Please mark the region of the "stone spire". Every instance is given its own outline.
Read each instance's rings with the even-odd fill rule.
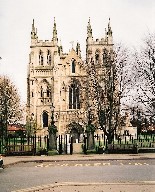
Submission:
[[[58,48],[58,52],[60,56],[62,55],[63,51],[62,43],[61,42],[61,38],[59,44]]]
[[[113,44],[113,40],[112,31],[110,23],[110,17],[109,19],[108,25],[107,38],[107,43],[109,44]]]
[[[105,40],[107,37],[107,29],[105,27]]]
[[[37,39],[38,38],[37,35],[37,30],[34,25],[34,20],[33,18],[32,28],[31,35],[31,39]]]
[[[112,30],[110,24],[110,19],[109,17],[108,29],[108,35],[112,36]]]
[[[54,18],[54,22],[53,33],[53,37],[52,39],[55,45],[55,42],[57,45],[58,40],[57,35],[57,31],[56,27],[55,16]]]
[[[77,41],[76,50],[76,52],[79,57],[81,58],[81,52],[80,45]]]
[[[89,19],[87,27],[87,38],[92,37],[92,30],[90,22],[90,16]]]

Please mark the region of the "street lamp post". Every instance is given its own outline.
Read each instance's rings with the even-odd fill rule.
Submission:
[[[0,153],[4,152],[3,151],[3,137],[4,139],[3,130],[3,119],[1,111],[0,114]]]
[[[95,127],[92,123],[92,119],[91,110],[90,106],[88,106],[88,123],[86,127],[87,137],[87,141],[88,145],[87,143],[88,149],[94,149],[94,137]]]
[[[0,115],[0,130],[1,142],[3,149],[7,150],[5,149],[7,149],[7,144],[8,140],[7,135],[7,120],[5,116],[5,114],[4,116],[1,112]]]
[[[51,122],[48,128],[49,136],[49,150],[56,150],[56,139],[57,127],[55,126],[54,115],[54,107],[52,102],[51,111]]]

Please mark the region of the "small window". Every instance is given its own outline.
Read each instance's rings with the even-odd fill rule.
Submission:
[[[51,90],[47,89],[47,97],[50,97],[50,91]]]
[[[43,90],[41,86],[41,97],[43,97]]]
[[[50,97],[51,94],[50,91],[49,87],[47,86],[46,92],[46,96],[49,97]]]
[[[51,54],[49,57],[49,64],[51,64]]]
[[[43,65],[43,53],[40,49],[39,56],[39,64],[42,65]]]
[[[51,53],[48,49],[47,56],[47,64],[51,65]]]
[[[34,97],[33,91],[32,93],[32,97]]]
[[[43,56],[41,56],[41,65],[43,65]]]
[[[72,73],[75,73],[75,60],[73,60],[72,63]]]
[[[48,116],[47,112],[43,112],[42,119],[43,123],[43,127],[48,127]]]
[[[99,61],[99,55],[98,52],[95,56],[95,60],[97,64]]]
[[[47,97],[49,97],[49,90],[47,90]]]

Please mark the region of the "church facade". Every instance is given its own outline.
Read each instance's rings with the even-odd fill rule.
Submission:
[[[54,18],[53,35],[51,40],[42,41],[38,38],[36,29],[33,21],[31,35],[31,40],[27,79],[27,121],[35,122],[35,130],[38,135],[48,135],[48,126],[50,125],[52,113],[54,114],[54,120],[59,134],[64,134],[70,132],[74,124],[74,129],[76,129],[75,125],[83,131],[88,121],[88,109],[91,105],[94,109],[96,99],[91,97],[95,93],[95,88],[90,88],[92,84],[96,82],[95,75],[99,78],[100,84],[103,90],[103,94],[105,94],[105,87],[102,83],[103,77],[105,78],[106,71],[105,69],[103,56],[106,51],[110,52],[113,51],[113,41],[112,32],[109,19],[108,27],[103,38],[94,40],[93,38],[91,25],[89,20],[87,27],[86,52],[86,61],[83,60],[81,56],[80,44],[77,42],[76,49],[72,48],[67,54],[63,52],[62,45],[58,45],[58,39],[55,19]],[[93,68],[95,66],[95,74],[93,74]],[[89,64],[93,62],[93,66]],[[80,130],[76,131],[80,133]]]

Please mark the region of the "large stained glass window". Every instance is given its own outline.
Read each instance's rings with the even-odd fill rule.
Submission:
[[[69,88],[69,109],[80,109],[80,106],[79,93],[80,92],[78,84],[74,83],[72,83]]]

